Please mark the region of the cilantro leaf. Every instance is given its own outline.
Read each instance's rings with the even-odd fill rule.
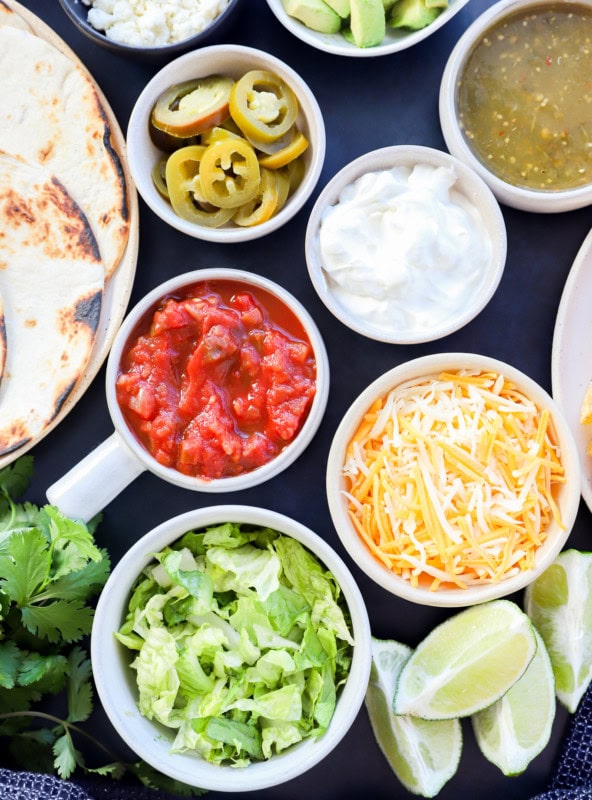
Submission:
[[[68,666],[68,661],[64,655],[44,655],[32,652],[25,655],[20,666],[17,682],[19,686],[32,686],[42,693],[50,692],[56,693],[62,689],[65,683]]]
[[[99,525],[103,518],[102,512],[98,512],[93,518],[86,522],[86,525],[90,534],[94,536]]]
[[[38,728],[40,729],[35,729],[21,733],[22,737],[30,741],[34,741],[46,745],[52,745],[56,737],[55,731],[47,728]]]
[[[127,764],[111,754],[111,762],[94,768],[86,767],[82,753],[75,748],[73,736],[82,734],[89,740],[95,739],[75,724],[89,719],[93,705],[91,664],[86,651],[77,646],[67,649],[67,645],[90,632],[94,611],[89,601],[105,584],[111,568],[108,553],[95,544],[94,533],[102,517],[98,515],[87,523],[67,518],[51,505],[39,507],[29,502],[14,502],[28,486],[33,464],[33,457],[27,456],[0,471],[0,734],[16,762],[31,770],[56,773],[63,778],[69,778],[77,769],[118,779],[127,769],[145,784],[167,789],[183,796],[197,796],[204,793],[172,780],[144,764]],[[67,718],[60,718],[36,709],[35,705],[47,694],[56,695],[66,688]],[[93,740],[100,749],[109,752],[99,741]],[[36,721],[45,723],[45,727],[33,727]]]
[[[55,732],[47,728],[40,728],[27,731],[16,731],[11,737],[9,745],[11,755],[17,764],[22,768],[29,771],[50,773],[53,769],[53,759],[52,746],[56,736]]]
[[[16,686],[11,689],[5,689],[0,687],[0,714],[28,710],[32,703],[36,702],[41,698],[41,694],[35,689],[31,687],[20,687]]]
[[[38,528],[43,534],[42,520],[39,509],[34,505],[30,503],[23,503],[25,504],[13,505],[12,511],[9,518],[2,519],[2,514],[0,511],[0,554],[7,552],[8,546],[12,535],[18,532],[22,533],[33,528]],[[47,534],[47,542],[50,543],[50,538]],[[0,492],[0,504],[3,496]]]
[[[32,460],[30,456],[18,461],[12,465],[0,470],[0,531],[14,528],[15,522],[20,515],[21,507],[14,502],[13,497],[22,494],[28,485],[30,475],[32,471]]]
[[[35,596],[35,602],[57,599],[66,600],[85,600],[96,593],[105,583],[110,573],[110,559],[103,550],[103,558],[99,561],[91,561],[87,563],[81,569],[69,573],[51,581],[44,589]]]
[[[80,752],[76,750],[69,732],[66,728],[63,734],[56,739],[53,745],[54,761],[54,765],[60,777],[66,779],[70,777],[76,768],[77,765],[84,766],[84,761]]]
[[[16,498],[21,497],[28,487],[33,473],[33,458],[30,454],[21,457],[11,465],[5,467],[0,470],[0,489],[4,491],[9,497]]]
[[[69,549],[71,558],[75,554],[85,560],[99,561],[102,557],[100,551],[95,544],[93,537],[86,526],[82,521],[71,519],[61,514],[57,508],[47,504],[42,510],[49,520],[48,528],[52,541],[57,552]],[[64,567],[70,567],[67,571],[70,571],[71,566],[66,558]]]
[[[11,599],[9,595],[4,591],[0,589],[0,623],[6,619],[11,603]],[[2,631],[0,626],[0,640],[2,637]]]
[[[190,786],[167,776],[159,772],[143,761],[140,761],[136,763],[128,765],[131,772],[146,786],[153,789],[159,789],[183,797],[199,797],[206,793],[206,790],[196,787]]]
[[[74,647],[68,656],[69,673],[68,692],[68,712],[67,721],[72,722],[80,722],[86,720],[92,712],[92,688],[90,680],[91,672],[91,661],[80,647]]]
[[[19,669],[21,663],[22,655],[15,643],[10,641],[0,643],[0,686],[6,689],[11,689],[15,686]]]
[[[6,550],[0,557],[0,588],[9,594],[15,603],[20,606],[24,605],[47,577],[50,569],[50,558],[47,541],[41,532],[35,528],[25,532],[13,533],[6,545]]]
[[[115,780],[121,779],[126,771],[126,765],[121,762],[115,762],[94,768],[85,767],[85,772],[92,774],[97,774],[101,776],[108,776]]]
[[[79,601],[63,601],[57,600],[42,606],[28,605],[21,609],[23,625],[32,633],[54,643],[62,642],[70,643],[78,640],[90,632],[94,611]]]

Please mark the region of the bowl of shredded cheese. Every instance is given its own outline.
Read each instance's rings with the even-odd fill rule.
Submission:
[[[240,0],[140,0],[60,0],[60,4],[70,19],[81,32],[95,43],[119,54],[141,59],[154,61],[165,60],[181,53],[221,39],[238,5]]]
[[[551,396],[531,378],[505,362],[468,352],[428,355],[403,363],[379,377],[360,394],[347,411],[333,438],[328,460],[326,485],[331,518],[346,550],[362,570],[386,590],[414,603],[445,607],[466,606],[508,595],[528,585],[553,561],[566,542],[578,511],[580,496],[580,468],[574,440],[566,422]]]

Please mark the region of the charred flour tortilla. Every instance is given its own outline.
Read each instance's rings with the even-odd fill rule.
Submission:
[[[6,357],[6,331],[4,311],[3,301],[0,294],[0,385],[1,385],[4,372]]]
[[[55,175],[86,214],[98,243],[107,278],[113,273],[123,254],[129,233],[129,212],[125,178],[119,157],[113,146],[107,117],[90,78],[82,68],[52,45],[31,32],[8,25],[0,26],[0,150],[43,165]]]
[[[11,9],[3,0],[0,0],[0,26],[9,26],[31,31],[31,29],[27,22],[18,14]]]
[[[85,215],[58,179],[46,169],[0,152],[0,294],[3,298],[5,321],[6,362],[0,386],[0,456],[13,451],[41,433],[52,421],[82,375],[91,353],[101,310],[104,281],[104,269],[93,232]]]

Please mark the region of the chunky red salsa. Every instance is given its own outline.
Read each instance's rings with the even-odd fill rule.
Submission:
[[[261,289],[246,288],[243,283],[222,280],[203,282],[187,287],[181,295],[167,297],[140,324],[130,339],[122,357],[116,387],[118,402],[128,423],[139,439],[158,462],[186,474],[211,479],[238,475],[252,470],[270,461],[296,436],[308,415],[316,389],[316,364],[311,344],[299,320],[281,301]]]

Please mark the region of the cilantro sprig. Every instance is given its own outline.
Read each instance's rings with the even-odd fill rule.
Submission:
[[[17,502],[28,488],[33,471],[33,458],[27,454],[0,471],[0,737],[8,738],[11,755],[21,766],[38,771],[55,771],[61,778],[69,778],[76,770],[120,779],[127,771],[148,787],[167,790],[180,796],[198,796],[204,792],[161,775],[144,762],[126,763],[82,727],[93,711],[93,695],[91,661],[81,642],[91,631],[95,599],[108,578],[111,565],[107,551],[96,546],[94,535],[100,516],[86,524],[66,517],[51,505],[39,507],[29,502]],[[99,752],[109,760],[99,767],[89,767],[77,742],[91,743],[93,754]],[[64,714],[54,713],[54,706],[62,703]]]

